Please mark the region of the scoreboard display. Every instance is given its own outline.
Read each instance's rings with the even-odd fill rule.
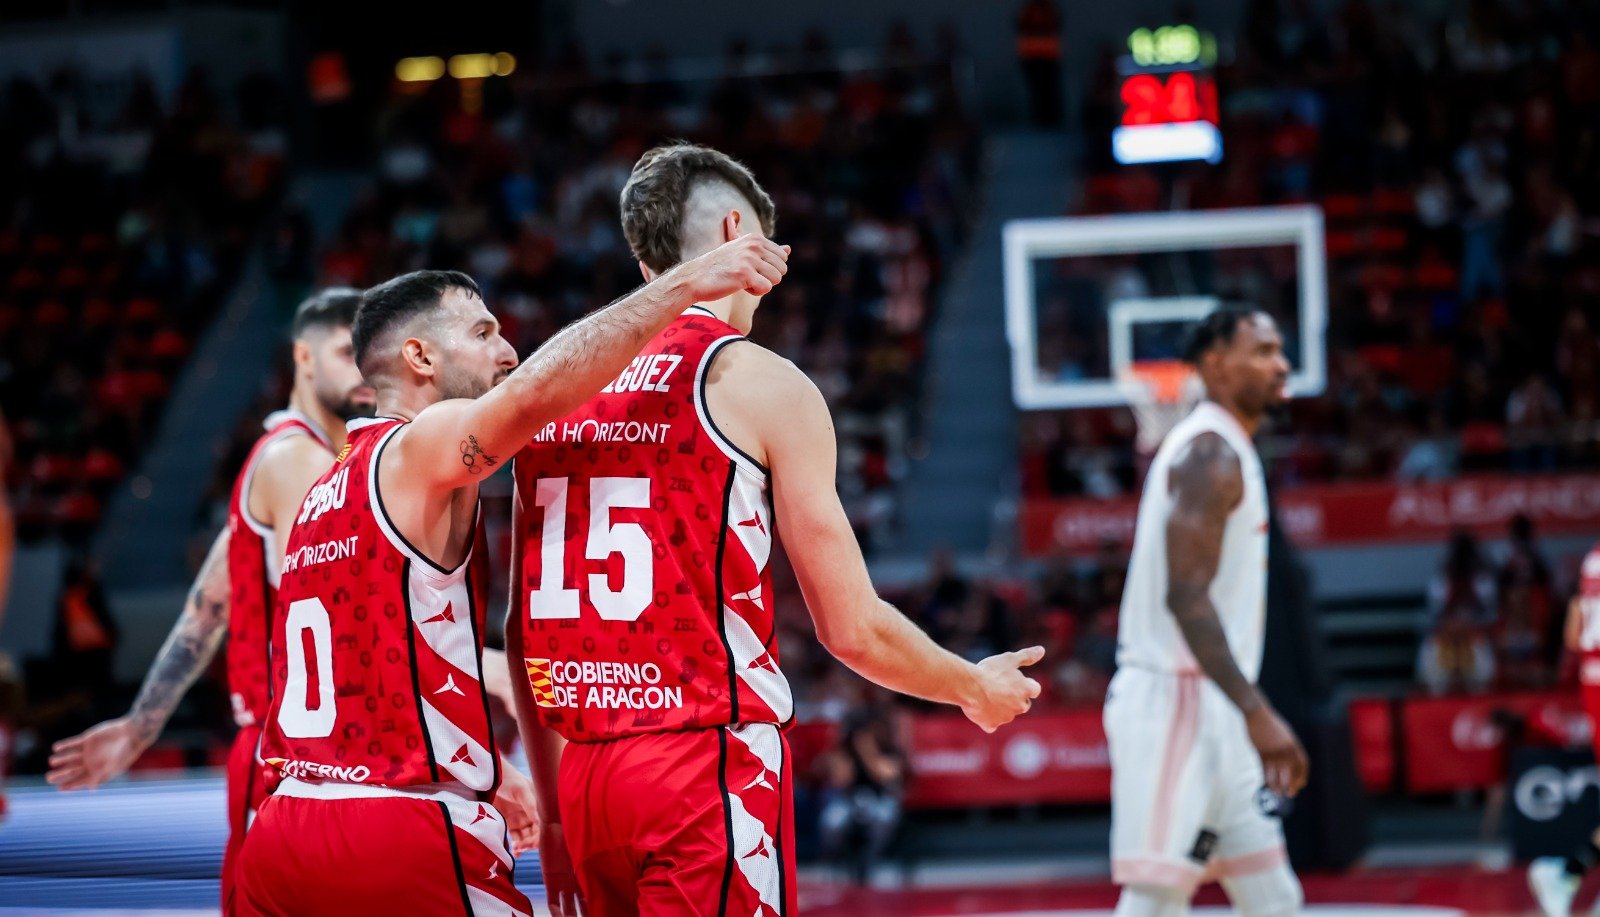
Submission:
[[[1121,119],[1111,138],[1114,159],[1123,164],[1187,161],[1220,162],[1222,155],[1218,94],[1212,70],[1216,60],[1216,42],[1212,35],[1187,25],[1135,30],[1128,39],[1129,53],[1119,60]]]

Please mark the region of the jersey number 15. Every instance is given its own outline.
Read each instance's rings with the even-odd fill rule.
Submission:
[[[587,579],[588,598],[602,619],[612,621],[636,621],[651,603],[654,590],[654,564],[652,543],[644,527],[635,522],[613,522],[613,509],[648,509],[651,504],[651,479],[639,477],[597,477],[589,480],[589,528],[584,556],[591,561],[604,561],[617,553],[622,559],[621,589],[612,589],[608,573],[589,573]],[[540,584],[529,594],[529,617],[535,619],[577,619],[580,615],[579,588],[568,588],[564,579],[570,478],[538,478],[533,501],[544,513],[540,542]]]

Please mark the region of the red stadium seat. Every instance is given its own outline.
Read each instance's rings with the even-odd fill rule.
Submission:
[[[1332,194],[1323,198],[1322,206],[1325,216],[1330,222],[1353,220],[1361,216],[1365,208],[1365,203],[1361,198],[1355,195],[1343,194]]]
[[[1405,230],[1393,227],[1378,227],[1369,232],[1368,243],[1372,251],[1382,254],[1394,254],[1406,249],[1409,244],[1409,235]]]
[[[152,359],[162,363],[175,363],[187,356],[189,349],[189,342],[182,334],[170,328],[158,331],[147,343],[147,355]]]
[[[29,466],[29,476],[36,486],[50,490],[58,490],[77,480],[81,470],[81,464],[74,456],[60,452],[52,452],[39,454]]]
[[[160,303],[153,299],[142,297],[131,300],[125,304],[122,315],[124,322],[132,324],[148,324],[153,323],[161,317],[162,312]]]
[[[1396,189],[1380,189],[1371,196],[1371,207],[1375,213],[1383,216],[1400,217],[1409,217],[1414,213],[1415,201],[1412,192]]]
[[[124,472],[123,462],[115,453],[103,448],[96,447],[90,450],[84,459],[81,470],[83,479],[93,484],[103,484],[113,482],[121,478]]]
[[[1467,423],[1461,430],[1461,447],[1463,455],[1473,456],[1492,455],[1501,453],[1506,450],[1505,428],[1497,424],[1481,421]]]
[[[98,329],[109,325],[115,315],[115,309],[111,302],[102,297],[93,297],[85,302],[80,318],[80,326],[84,329]]]
[[[42,302],[33,309],[31,317],[33,325],[37,328],[51,330],[58,329],[66,325],[71,317],[69,309],[60,300],[50,299]]]
[[[65,495],[57,502],[54,512],[56,521],[66,529],[77,529],[82,530],[92,526],[98,521],[101,513],[101,504],[92,494],[85,490],[77,490]]]
[[[1334,230],[1328,232],[1325,237],[1327,253],[1330,258],[1342,258],[1349,257],[1355,254],[1357,250],[1356,234],[1350,231]]]

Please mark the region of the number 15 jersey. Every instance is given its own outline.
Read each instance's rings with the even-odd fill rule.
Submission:
[[[652,340],[618,378],[577,411],[543,429],[515,458],[520,566],[515,574],[515,610],[523,631],[524,665],[542,721],[573,742],[593,742],[641,734],[749,723],[786,724],[794,708],[789,685],[779,669],[769,567],[774,535],[768,471],[721,434],[707,410],[705,392],[711,365],[723,348],[744,339],[738,331],[700,307],[692,307]]]

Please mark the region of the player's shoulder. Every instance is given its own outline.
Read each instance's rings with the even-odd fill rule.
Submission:
[[[729,387],[738,392],[754,394],[766,393],[792,397],[818,391],[811,379],[792,361],[748,339],[741,339],[729,343],[720,351],[708,370],[707,384],[732,383]]]
[[[264,445],[256,460],[256,473],[271,477],[281,476],[299,478],[320,476],[332,464],[333,455],[322,441],[308,431],[302,431],[276,436]]]
[[[1179,490],[1189,487],[1210,489],[1231,495],[1242,488],[1243,480],[1241,459],[1238,453],[1223,435],[1213,430],[1201,430],[1178,448],[1170,465],[1169,475],[1172,485]]]

